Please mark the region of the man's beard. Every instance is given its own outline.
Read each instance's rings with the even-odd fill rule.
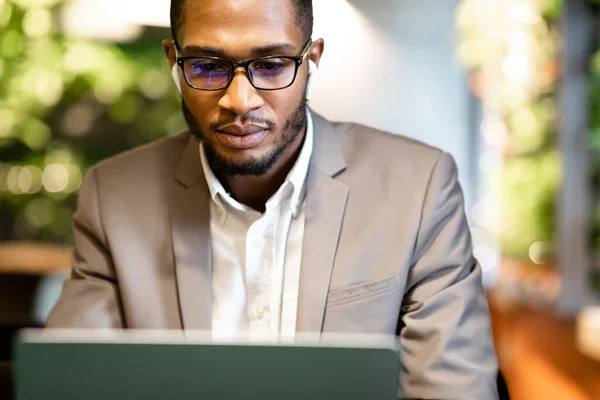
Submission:
[[[265,175],[279,160],[285,151],[295,142],[296,138],[306,130],[307,124],[307,101],[304,96],[299,105],[286,122],[283,128],[281,137],[277,141],[270,153],[259,159],[255,159],[242,163],[237,163],[232,160],[220,156],[216,151],[210,140],[202,130],[197,121],[190,111],[184,99],[182,97],[182,110],[190,132],[198,141],[203,143],[204,148],[207,160],[211,168],[216,175],[222,174],[226,176],[243,175],[251,175],[258,176]],[[265,124],[271,128],[275,125],[271,121],[259,120],[249,118],[247,122]]]

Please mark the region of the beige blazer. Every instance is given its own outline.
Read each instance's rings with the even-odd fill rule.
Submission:
[[[314,152],[307,180],[307,211],[300,280],[297,322],[297,332],[326,332],[399,334],[403,349],[401,382],[407,398],[495,400],[497,364],[486,300],[482,286],[480,267],[474,258],[455,163],[448,154],[410,139],[353,124],[334,124],[313,113],[315,132]],[[81,188],[74,224],[74,245],[72,277],[66,281],[60,298],[48,319],[49,328],[119,328],[211,330],[212,290],[209,218],[209,194],[201,166],[197,142],[186,132],[114,157],[90,169]]]

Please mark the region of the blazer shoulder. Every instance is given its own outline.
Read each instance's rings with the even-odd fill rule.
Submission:
[[[121,153],[104,160],[91,167],[90,170],[95,170],[96,174],[103,178],[131,180],[140,178],[144,176],[169,174],[173,176],[177,167],[182,154],[191,137],[187,131],[176,135],[160,139],[136,148]]]
[[[340,138],[344,152],[349,163],[359,161],[371,162],[376,159],[389,165],[397,163],[414,165],[418,164],[423,166],[428,165],[433,167],[445,152],[438,148],[400,134],[395,134],[358,124],[350,123],[335,123],[336,129]]]

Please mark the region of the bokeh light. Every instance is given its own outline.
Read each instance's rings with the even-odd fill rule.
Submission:
[[[548,245],[543,242],[537,242],[532,244],[529,250],[529,256],[532,262],[536,264],[540,265],[544,264],[547,260]]]
[[[490,226],[491,212],[490,208],[488,203],[482,202],[478,202],[473,208],[471,212],[472,218],[475,224],[480,227],[486,227]]]
[[[21,168],[18,175],[17,182],[19,189],[22,193],[27,193],[31,190],[33,182],[33,176],[31,172],[28,168]]]
[[[487,231],[481,228],[473,228],[469,231],[471,232],[472,242],[473,247],[477,247],[484,246],[488,245],[489,239]]]
[[[24,17],[23,22],[23,29],[26,34],[30,37],[36,38],[44,36],[50,33],[53,27],[53,21],[52,16],[49,10],[42,8],[36,9],[31,9],[27,11]]]
[[[59,164],[49,164],[45,169],[43,173],[42,180],[44,188],[49,192],[53,193],[57,193],[63,191],[68,187],[69,181],[69,173],[68,169],[64,166]]]
[[[0,138],[6,137],[10,136],[15,123],[15,118],[14,114],[11,110],[5,109],[0,108]]]
[[[501,149],[504,147],[507,137],[507,133],[506,126],[504,122],[500,117],[494,115],[490,115],[485,118],[481,125],[481,132],[484,139],[487,145],[492,148]]]
[[[33,194],[37,193],[41,190],[43,186],[42,179],[43,174],[41,169],[35,166],[29,165],[21,169],[19,180],[23,179],[23,186],[20,186],[23,192],[29,194]],[[23,176],[23,178],[20,177]]]
[[[60,99],[63,93],[63,84],[62,77],[58,74],[52,71],[39,67],[31,67],[23,80],[23,91],[29,91],[34,95],[35,95],[38,101],[44,105],[49,106],[55,105]]]
[[[494,285],[497,279],[499,269],[500,257],[499,251],[488,245],[480,245],[473,248],[473,255],[480,264],[482,271],[483,284],[487,287]]]
[[[87,103],[80,103],[72,106],[64,115],[62,125],[64,132],[73,137],[80,137],[86,135],[91,129],[97,114],[91,104]]]
[[[490,175],[496,171],[502,164],[502,158],[500,154],[496,151],[492,149],[488,149],[483,152],[482,153],[479,159],[479,168],[481,172]]]
[[[156,69],[152,69],[147,71],[141,76],[140,83],[140,89],[143,94],[150,99],[156,100],[166,95],[170,87],[169,75],[162,71]]]
[[[23,123],[21,127],[22,131],[21,139],[30,149],[35,150],[41,150],[46,147],[51,137],[51,133],[50,129],[46,124],[39,120],[35,119],[30,119]]]
[[[19,177],[22,167],[18,166],[14,166],[9,169],[7,174],[6,181],[6,185],[9,192],[13,194],[17,195],[24,194],[19,185]]]
[[[68,172],[68,181],[67,185],[64,190],[65,192],[70,193],[76,192],[80,189],[82,182],[83,177],[80,168],[72,164],[70,164],[65,166]]]
[[[10,20],[12,13],[13,8],[12,8],[11,4],[10,4],[4,0],[0,0],[0,28],[2,28],[6,26]]]

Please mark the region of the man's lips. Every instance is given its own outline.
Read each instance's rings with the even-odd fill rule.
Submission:
[[[230,124],[219,128],[215,131],[231,135],[239,136],[243,136],[250,135],[258,133],[262,131],[268,130],[268,127],[252,124],[238,125],[240,124]]]
[[[215,131],[216,135],[215,136],[218,141],[224,146],[228,148],[240,150],[249,149],[258,146],[264,139],[267,135],[268,131],[267,129],[253,129],[243,132],[245,133],[232,133],[225,131]]]

